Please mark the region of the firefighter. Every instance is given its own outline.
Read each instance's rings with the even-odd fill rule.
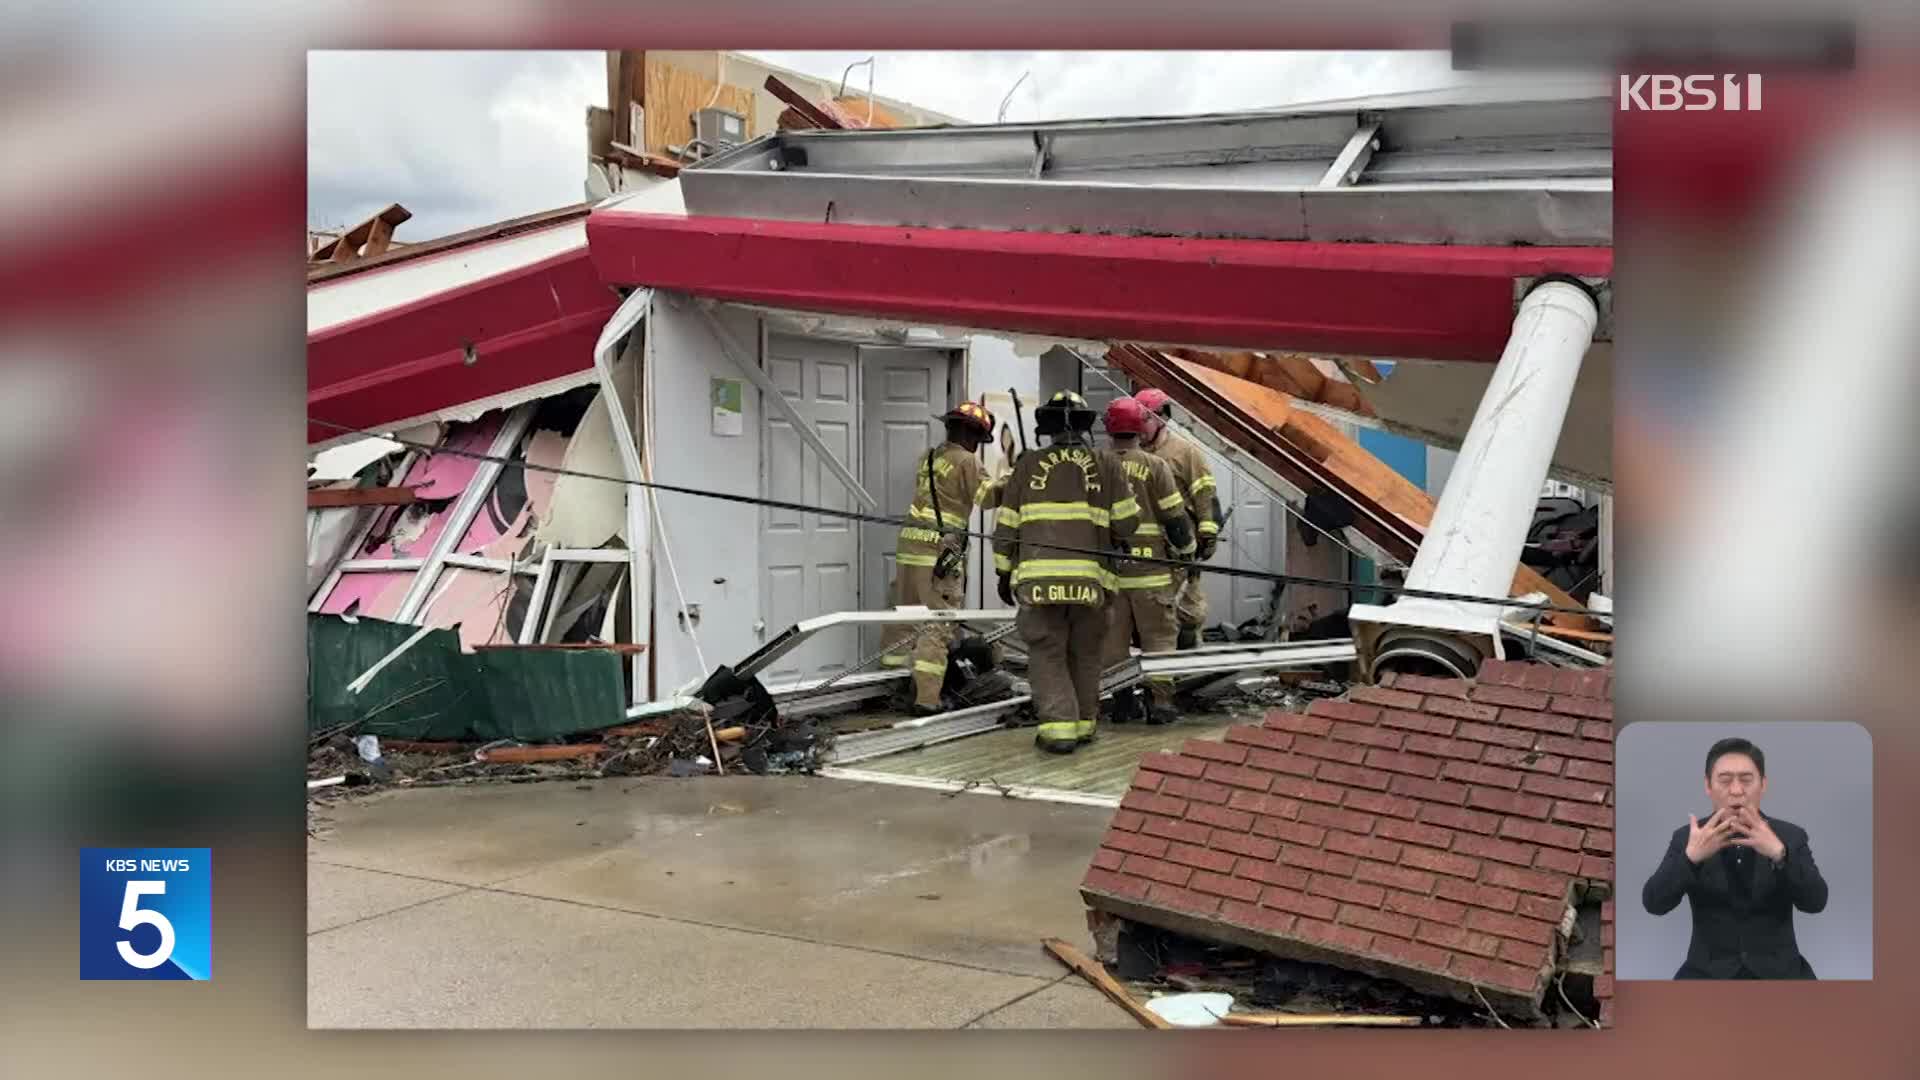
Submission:
[[[1154,420],[1133,398],[1119,397],[1108,406],[1105,421],[1113,452],[1123,467],[1141,517],[1128,553],[1148,559],[1191,559],[1197,550],[1186,501],[1175,483],[1170,465],[1140,447],[1140,439]],[[1174,570],[1163,562],[1121,562],[1116,570],[1116,590],[1109,607],[1109,623],[1102,665],[1108,667],[1125,660],[1136,633],[1143,652],[1173,651],[1177,641]],[[1164,724],[1178,718],[1173,706],[1173,685],[1170,677],[1153,677],[1146,682],[1151,704],[1146,718],[1149,724]]]
[[[1140,514],[1118,457],[1092,447],[1090,433],[1096,415],[1080,395],[1063,390],[1034,411],[1036,432],[1051,442],[1019,457],[1002,490],[994,543],[999,595],[1004,603],[1018,604],[1017,627],[1029,651],[1029,678],[1037,720],[1036,745],[1049,752],[1070,753],[1094,736],[1098,711],[1108,596],[1114,585],[1111,552],[1132,541]]]
[[[978,456],[979,448],[995,430],[994,417],[977,402],[965,401],[937,418],[946,424],[946,442],[916,460],[916,492],[906,514],[911,521],[899,531],[892,596],[893,606],[921,605],[936,610],[956,610],[963,607],[970,517],[975,506],[989,508],[997,503],[997,491]],[[887,627],[882,665],[894,668],[911,667],[914,716],[928,716],[943,710],[942,690],[947,670],[952,624],[935,623]]]
[[[1150,415],[1149,430],[1143,434],[1142,445],[1146,450],[1168,462],[1193,520],[1197,539],[1196,563],[1209,562],[1216,549],[1221,522],[1213,473],[1204,453],[1195,445],[1171,430],[1172,403],[1166,393],[1151,387],[1133,397]],[[1178,625],[1177,647],[1182,650],[1196,648],[1209,610],[1201,573],[1196,564],[1179,585],[1175,606]]]

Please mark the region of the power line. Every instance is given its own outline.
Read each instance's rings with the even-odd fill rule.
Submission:
[[[444,454],[521,469],[631,486],[661,492],[897,527],[919,527],[919,523],[907,518],[814,506],[762,497],[739,495],[532,463],[506,457],[401,439],[376,431],[309,417],[307,422],[345,434],[384,439],[398,445],[435,454]],[[1557,605],[1550,602],[1530,603],[1513,599],[1414,589],[1382,583],[1370,584],[1200,564],[1180,560],[1126,555],[1129,562],[1256,580],[1345,590],[1371,590],[1413,597],[1536,611],[1586,615],[1594,612],[1586,607]],[[1093,549],[1054,543],[1023,542],[1037,549],[1105,559],[1122,555],[1119,551]],[[948,529],[949,534],[993,543],[995,535],[962,529]]]

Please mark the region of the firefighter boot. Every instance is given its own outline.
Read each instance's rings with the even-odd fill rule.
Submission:
[[[1096,736],[1097,720],[1090,720],[1077,721],[1076,728],[1077,736],[1076,740],[1079,745],[1093,742]]]
[[[1183,651],[1198,648],[1200,632],[1198,627],[1181,627],[1178,633],[1176,649]]]
[[[1036,730],[1035,745],[1041,749],[1052,753],[1067,754],[1074,752],[1080,743],[1079,733],[1082,723],[1077,721],[1048,721],[1040,724]]]

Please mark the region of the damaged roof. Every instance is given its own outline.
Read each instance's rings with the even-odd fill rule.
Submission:
[[[1222,742],[1190,740],[1181,751],[1145,758],[1082,884],[1088,905],[1139,922],[1400,981],[1426,992],[1534,1013],[1568,955],[1561,929],[1575,904],[1605,897],[1613,877],[1612,673],[1489,660],[1474,681],[1393,676],[1383,686],[1356,688],[1346,699],[1316,701],[1305,714],[1272,712],[1262,725],[1230,728]],[[1604,909],[1604,973],[1595,983],[1604,1019],[1611,1016],[1611,904]]]

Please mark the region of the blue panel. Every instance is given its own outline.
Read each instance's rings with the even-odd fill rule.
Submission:
[[[1427,471],[1427,445],[1423,442],[1390,432],[1368,428],[1360,428],[1358,440],[1361,446],[1417,487],[1425,490]]]

